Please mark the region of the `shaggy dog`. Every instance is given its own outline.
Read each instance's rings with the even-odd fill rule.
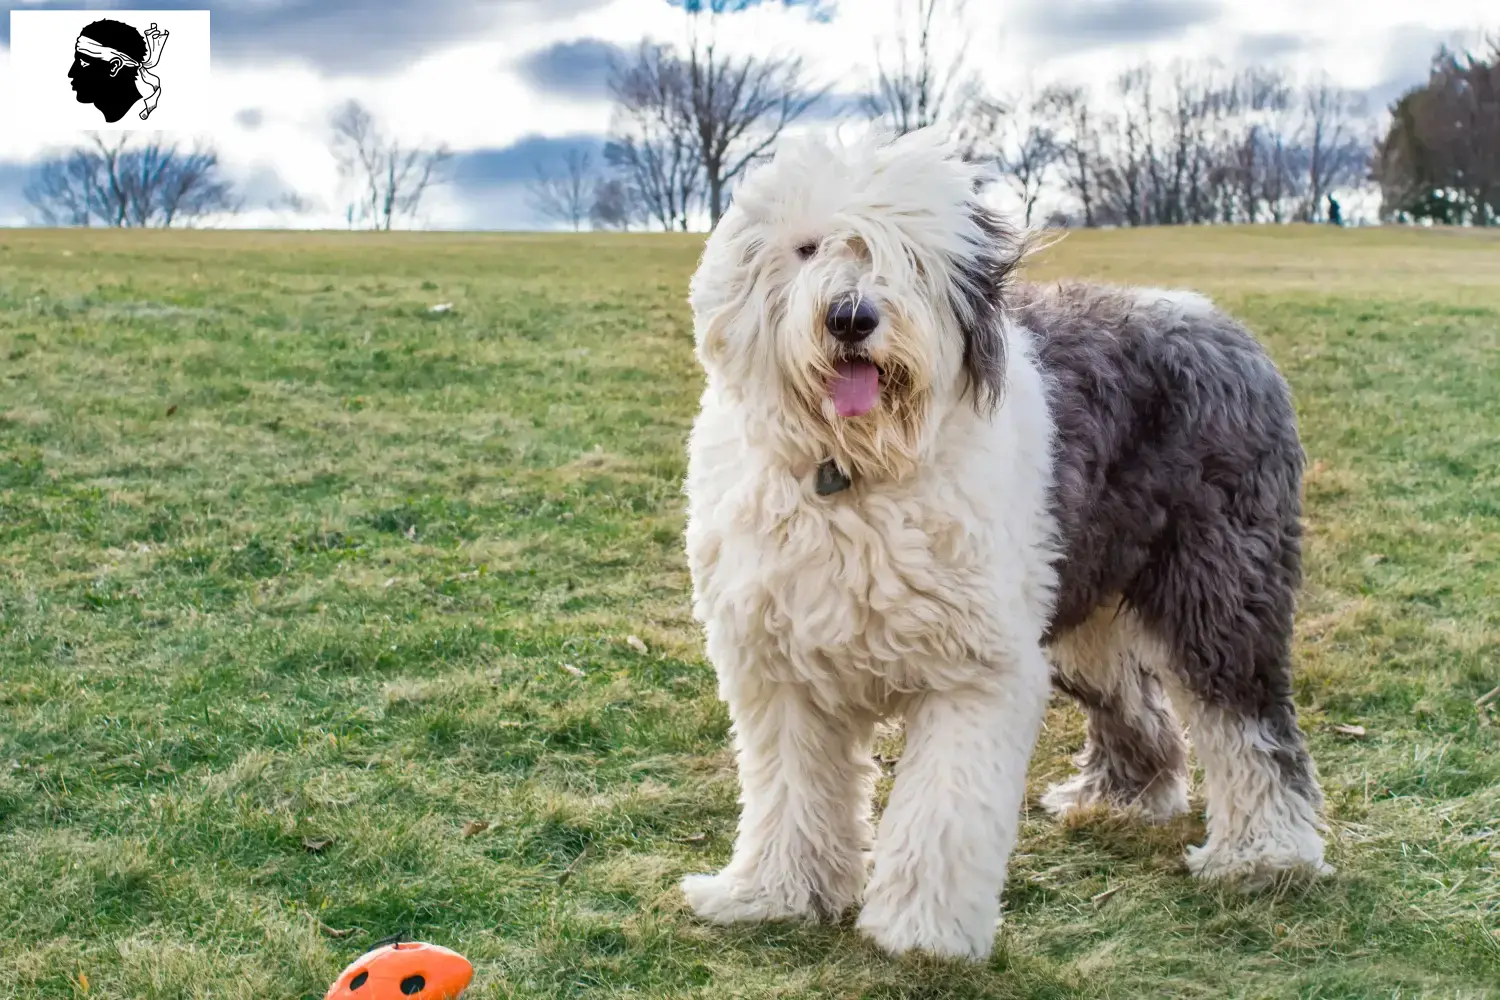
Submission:
[[[1249,334],[1199,295],[1075,284],[1039,288],[1011,281],[1026,243],[976,200],[977,174],[930,133],[846,147],[818,138],[785,143],[771,164],[749,179],[709,240],[691,286],[697,355],[708,377],[689,445],[687,549],[698,617],[732,718],[743,807],[731,862],[718,874],[687,877],[682,888],[693,911],[714,922],[833,916],[862,901],[858,927],[884,949],[982,958],[991,948],[1008,856],[1016,840],[1028,765],[1052,683],[1075,697],[1089,717],[1079,773],[1047,792],[1042,804],[1056,814],[1106,804],[1161,822],[1188,809],[1187,725],[1205,774],[1208,837],[1186,860],[1195,876],[1263,880],[1285,870],[1324,870],[1320,791],[1291,700],[1290,649],[1299,564],[1301,452],[1287,385]],[[905,751],[877,833],[871,827],[876,722],[899,714],[906,720]]]

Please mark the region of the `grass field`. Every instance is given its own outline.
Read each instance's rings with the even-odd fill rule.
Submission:
[[[1203,832],[1200,814],[1148,831],[1103,816],[1062,830],[1034,806],[1081,742],[1081,717],[1057,700],[1033,768],[1031,805],[1007,884],[1005,922],[987,966],[882,957],[844,926],[703,927],[687,915],[675,882],[726,860],[737,812],[726,720],[689,611],[681,545],[684,444],[699,385],[683,296],[699,245],[694,238],[7,232],[0,236],[0,996],[20,998],[318,998],[340,968],[376,939],[401,930],[464,951],[478,967],[473,997],[922,998],[1500,997],[1500,704],[1477,705],[1500,681],[1500,240],[1472,234],[1263,228],[1095,233],[1071,236],[1033,270],[1201,288],[1257,329],[1294,385],[1309,459],[1307,581],[1300,615],[1298,700],[1328,792],[1335,876],[1316,886],[1241,898],[1189,881],[1179,858]]]

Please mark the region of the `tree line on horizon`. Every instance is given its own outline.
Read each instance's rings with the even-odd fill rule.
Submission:
[[[1410,89],[1387,113],[1322,74],[1300,81],[1273,67],[1230,72],[1214,60],[1136,65],[1103,88],[1058,82],[1031,93],[989,94],[973,67],[964,0],[895,0],[898,29],[874,53],[874,70],[862,94],[837,101],[796,56],[731,54],[716,44],[715,4],[689,5],[689,37],[683,47],[646,40],[611,68],[612,121],[600,156],[576,149],[539,168],[529,190],[534,211],[569,228],[688,230],[702,217],[715,225],[738,178],[790,127],[818,113],[866,119],[897,135],[930,125],[949,127],[967,157],[988,167],[992,182],[1008,187],[1028,225],[1103,226],[1339,221],[1338,194],[1354,190],[1379,192],[1381,221],[1500,225],[1500,32],[1482,52],[1437,51],[1426,83]],[[1034,218],[1048,194],[1053,207],[1045,219]]]
[[[41,225],[69,227],[153,227],[190,226],[244,211],[246,200],[227,176],[213,143],[200,140],[185,144],[152,131],[143,138],[133,132],[90,133],[83,143],[47,157],[33,170],[22,196]],[[386,130],[360,102],[348,101],[329,118],[328,142],[349,196],[344,212],[349,228],[391,230],[397,223],[416,219],[425,194],[440,181],[452,155],[446,145],[405,141]],[[311,207],[306,199],[288,190],[271,199],[265,207],[303,212]]]
[[[667,0],[684,9],[688,30],[682,46],[646,39],[610,67],[611,120],[607,140],[596,154],[577,149],[539,167],[526,192],[537,215],[568,228],[688,230],[704,220],[716,225],[744,172],[767,156],[787,129],[816,117],[867,120],[897,135],[935,124],[950,129],[964,153],[1011,192],[1027,225],[1100,226],[1339,221],[1338,195],[1351,190],[1378,192],[1382,222],[1500,226],[1500,32],[1473,51],[1438,50],[1425,83],[1409,89],[1385,112],[1322,76],[1297,81],[1278,69],[1252,68],[1232,73],[1212,60],[1137,65],[1100,89],[1062,82],[1024,93],[990,94],[973,64],[965,0],[894,0],[898,29],[872,52],[874,69],[857,94],[837,96],[794,55],[733,53],[717,41],[729,17],[761,0]],[[117,227],[195,225],[240,212],[246,205],[209,142],[184,145],[157,134],[95,134],[37,165],[23,193],[35,219],[45,225]],[[386,229],[417,222],[425,194],[443,180],[452,155],[442,144],[402,141],[356,101],[332,115],[327,138],[348,192],[345,216],[350,228]],[[832,15],[826,0],[778,0],[822,19]],[[294,193],[282,193],[267,206],[304,211],[310,206]]]

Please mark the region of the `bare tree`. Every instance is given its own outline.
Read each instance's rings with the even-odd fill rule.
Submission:
[[[1089,115],[1095,142],[1090,148],[1091,184],[1089,195],[1095,222],[1130,225],[1195,224],[1219,222],[1317,220],[1330,190],[1361,182],[1367,160],[1360,136],[1367,126],[1363,106],[1347,92],[1316,82],[1298,91],[1279,70],[1252,69],[1231,75],[1213,61],[1175,63],[1164,76],[1147,63],[1119,77],[1114,95],[1115,112]],[[1067,99],[1054,95],[1051,109],[1060,134],[1069,193],[1082,200],[1077,184],[1078,166],[1071,148],[1074,129],[1061,109],[1077,112]]]
[[[704,195],[712,226],[716,226],[724,211],[729,186],[753,163],[770,149],[788,125],[803,115],[826,92],[809,84],[800,58],[785,56],[734,56],[724,53],[715,43],[712,23],[703,37],[695,30],[684,62],[687,81],[687,112],[703,174]]]
[[[1084,87],[1076,85],[1054,85],[1043,92],[1037,104],[1037,112],[1048,122],[1057,146],[1058,159],[1065,172],[1064,182],[1067,189],[1077,199],[1082,210],[1082,222],[1085,227],[1095,227],[1095,174],[1100,140],[1097,117],[1090,106],[1090,95]]]
[[[1281,70],[1254,68],[1241,73],[1234,84],[1238,125],[1226,142],[1212,180],[1220,192],[1222,221],[1259,222],[1263,207],[1273,219],[1286,217],[1288,200],[1294,190],[1295,145],[1293,138],[1293,89]]]
[[[452,155],[445,145],[409,144],[384,132],[367,109],[357,101],[349,101],[333,117],[333,151],[343,175],[352,182],[358,193],[350,211],[350,226],[357,220],[372,228],[390,230],[397,219],[415,219],[426,191],[440,179],[440,171]]]
[[[1034,208],[1053,165],[1057,162],[1059,150],[1052,133],[1044,124],[1030,123],[1016,135],[1014,144],[1002,156],[999,164],[1002,172],[1023,202],[1023,220],[1026,227],[1031,225]]]
[[[1298,214],[1301,221],[1313,222],[1322,221],[1324,205],[1329,194],[1336,189],[1363,179],[1368,170],[1370,139],[1364,124],[1367,120],[1367,109],[1363,96],[1333,85],[1326,75],[1308,84],[1303,93],[1305,119],[1308,132],[1306,139],[1307,180],[1305,197]]]
[[[733,55],[716,44],[721,19],[757,5],[761,0],[681,0],[687,15],[688,40],[684,55],[672,46],[644,41],[630,58],[611,67],[610,90],[616,104],[610,140],[605,150],[606,161],[627,184],[634,202],[666,229],[686,229],[693,211],[706,208],[711,225],[716,225],[726,207],[732,185],[752,163],[765,156],[786,128],[809,110],[827,91],[810,83],[801,59],[791,56]],[[815,17],[826,13],[823,0],[783,0],[783,6],[802,7]]]
[[[570,226],[576,233],[590,218],[595,199],[594,192],[597,182],[590,153],[582,150],[571,150],[564,154],[561,171],[553,172],[538,165],[535,178],[528,186],[528,197],[532,208],[541,216]]]
[[[24,189],[24,197],[44,226],[63,226],[123,225],[123,216],[108,208],[110,187],[104,173],[104,159],[89,149],[75,149],[67,153],[49,158],[38,166],[33,177]]]
[[[689,83],[685,65],[670,47],[643,41],[631,61],[613,66],[609,84],[615,103],[614,118],[603,156],[629,190],[630,199],[665,230],[686,230],[701,192],[702,171],[696,131],[691,126]]]
[[[972,104],[966,116],[960,139],[965,155],[972,160],[992,163],[1002,178],[1013,190],[1022,203],[1024,224],[1030,227],[1034,210],[1052,169],[1061,156],[1061,148],[1047,115],[1045,98],[1031,97],[1003,104],[990,99],[979,99]]]
[[[966,104],[976,96],[976,85],[967,68],[966,0],[894,0],[897,27],[891,46],[876,46],[874,83],[861,102],[868,116],[883,122],[899,135],[946,120],[960,117]]]
[[[1154,74],[1150,65],[1142,65],[1121,74],[1116,81],[1116,96],[1123,109],[1115,126],[1115,154],[1103,177],[1103,189],[1113,200],[1113,213],[1121,223],[1129,225],[1151,224],[1157,221],[1154,192],[1160,187],[1161,170],[1156,151],[1156,107],[1154,101]]]
[[[240,205],[223,173],[214,148],[200,144],[185,148],[175,142],[165,142],[157,132],[141,143],[130,133],[117,133],[107,140],[99,133],[91,134],[90,144],[44,161],[23,194],[43,224],[68,226],[169,227],[178,224],[190,225],[214,216],[238,212]]]
[[[631,189],[621,178],[611,178],[597,182],[593,190],[593,202],[590,208],[590,221],[595,228],[628,231],[642,218],[641,207],[634,197]]]

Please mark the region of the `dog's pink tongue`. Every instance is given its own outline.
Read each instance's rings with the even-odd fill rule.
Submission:
[[[842,417],[855,417],[866,413],[877,404],[879,396],[878,370],[873,363],[862,360],[838,362],[836,375],[830,385],[830,392],[838,415]]]

